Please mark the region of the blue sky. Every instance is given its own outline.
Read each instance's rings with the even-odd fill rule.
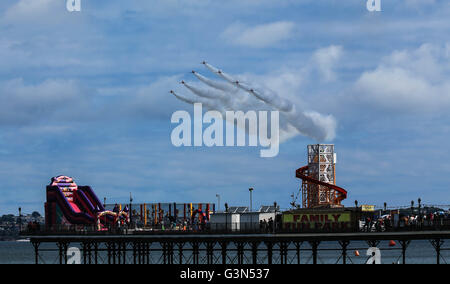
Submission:
[[[82,0],[82,12],[68,13],[63,0],[3,0],[0,7],[0,214],[15,212],[20,205],[25,212],[43,211],[46,185],[52,176],[62,174],[73,176],[79,185],[91,185],[99,196],[125,203],[131,191],[136,202],[215,202],[219,192],[222,201],[234,205],[248,205],[248,187],[254,187],[254,204],[272,204],[275,200],[284,208],[288,208],[291,193],[297,192],[301,182],[294,177],[295,169],[306,164],[306,145],[318,142],[301,134],[281,144],[279,156],[272,158],[259,158],[259,148],[175,147],[171,144],[171,114],[177,110],[192,110],[192,106],[184,104],[168,94],[171,89],[186,93],[178,83],[181,79],[195,81],[190,71],[194,69],[209,77],[214,78],[199,62],[206,60],[231,74],[250,78],[307,109],[333,116],[337,121],[335,144],[338,155],[337,184],[349,191],[345,205],[351,206],[355,200],[370,204],[406,205],[420,197],[427,204],[449,204],[450,164],[449,140],[450,136],[450,2],[441,0],[382,0],[382,12],[367,12],[365,0],[330,1],[304,0],[231,0],[227,1],[197,0],[105,1]]]

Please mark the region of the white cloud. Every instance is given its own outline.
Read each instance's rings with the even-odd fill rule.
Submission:
[[[65,119],[86,117],[87,107],[87,95],[75,81],[69,80],[47,80],[38,84],[25,84],[23,80],[19,78],[0,83],[0,100],[3,104],[0,104],[0,124],[7,125],[13,124],[16,125],[27,124],[41,120],[50,119],[53,115],[58,114],[60,118]]]
[[[65,6],[65,1],[51,0],[20,0],[5,11],[4,16],[2,20],[9,22],[31,21],[36,18],[49,20],[54,17],[48,17],[51,11],[54,16],[56,11],[56,9]],[[61,9],[61,14],[65,12],[65,11]],[[46,15],[47,17],[42,17]]]
[[[161,77],[147,85],[137,88],[136,95],[132,97],[132,101],[127,105],[126,110],[129,115],[137,114],[141,116],[149,118],[162,117],[168,117],[176,110],[182,106],[185,107],[185,105],[177,100],[174,96],[169,93],[170,90],[178,91],[181,88],[179,83],[181,79],[181,75],[175,75],[173,76],[165,76]]]
[[[403,112],[426,112],[444,109],[448,109],[450,105],[450,83],[448,80],[450,73],[450,58],[448,52],[448,45],[444,47],[436,45],[425,44],[414,50],[408,50],[396,51],[384,58],[375,70],[364,72],[355,83],[354,88],[356,92],[355,99],[386,109],[395,110]]]
[[[260,48],[272,46],[284,40],[288,39],[292,36],[295,26],[294,22],[281,21],[249,27],[248,27],[240,23],[231,24],[222,34],[222,38],[226,41],[232,44],[237,45],[256,48]]]
[[[314,64],[319,71],[325,81],[332,81],[336,79],[336,75],[333,69],[338,61],[341,57],[344,49],[340,46],[332,45],[331,46],[319,49],[314,53],[313,60]]]

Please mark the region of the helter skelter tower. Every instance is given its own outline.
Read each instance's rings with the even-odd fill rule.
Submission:
[[[335,171],[336,159],[336,155],[333,144],[316,144],[312,145],[308,145],[308,165],[296,170],[296,177],[302,179],[301,192],[302,190],[302,207],[305,208],[332,207],[342,207],[341,201],[347,197],[347,191],[340,187],[336,186],[336,175]]]

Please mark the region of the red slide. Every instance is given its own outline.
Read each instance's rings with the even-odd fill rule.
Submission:
[[[344,189],[338,186],[317,180],[307,175],[308,167],[307,165],[296,170],[296,177],[311,183],[327,187],[334,190],[338,192],[337,203],[340,204],[342,200],[346,199],[347,197],[347,191]]]
[[[81,212],[81,211],[77,205],[72,201],[69,201],[69,203],[73,210],[78,213]]]

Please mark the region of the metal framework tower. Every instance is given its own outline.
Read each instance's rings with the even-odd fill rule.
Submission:
[[[336,177],[335,173],[336,155],[333,144],[315,144],[313,145],[308,145],[308,165],[297,170],[296,175],[297,177],[302,179],[302,208],[329,207],[342,207],[341,201],[346,198],[347,191],[337,186],[335,182]]]

